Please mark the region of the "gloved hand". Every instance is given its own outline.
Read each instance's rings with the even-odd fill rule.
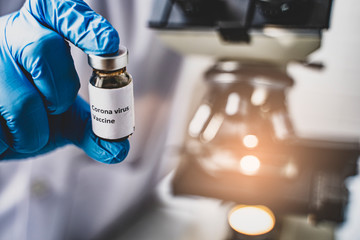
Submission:
[[[117,32],[104,18],[92,11],[88,5],[81,0],[27,0],[22,8],[17,12],[0,18],[0,159],[17,159],[33,156],[47,152],[69,143],[75,144],[81,148],[91,157],[96,160],[107,163],[116,163],[121,161],[126,157],[129,150],[129,144],[128,140],[120,142],[110,142],[100,139],[93,134],[91,128],[91,121],[88,104],[77,96],[80,84],[70,53],[69,45],[64,39],[68,40],[89,54],[110,54],[118,51],[119,39]]]

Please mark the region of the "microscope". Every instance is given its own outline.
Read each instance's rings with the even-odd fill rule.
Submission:
[[[179,154],[181,159],[173,181],[173,191],[175,195],[196,195],[220,199],[248,206],[261,206],[271,210],[274,217],[290,214],[306,215],[314,222],[328,221],[339,223],[344,222],[344,213],[348,200],[348,191],[345,186],[346,179],[357,174],[357,162],[360,152],[358,141],[340,138],[305,138],[298,135],[291,119],[287,103],[287,92],[294,84],[294,80],[287,72],[287,65],[291,62],[298,62],[312,68],[323,68],[321,64],[307,62],[308,56],[320,47],[322,31],[329,28],[332,0],[157,0],[155,4],[154,12],[149,24],[167,45],[184,54],[198,54],[212,57],[217,60],[204,74],[205,93],[193,113],[188,123],[186,138]],[[246,234],[238,232],[235,239],[274,239],[266,232],[259,234],[264,238],[251,238]]]

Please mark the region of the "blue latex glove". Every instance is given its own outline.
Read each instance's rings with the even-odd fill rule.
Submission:
[[[81,148],[91,157],[96,160],[107,163],[116,163],[121,161],[126,157],[129,150],[129,141],[111,142],[100,139],[93,134],[91,128],[91,121],[88,104],[77,96],[80,84],[70,53],[69,45],[64,39],[69,40],[88,54],[111,54],[118,50],[119,38],[115,29],[103,18],[90,9],[82,0],[27,0],[22,8],[17,12],[0,18],[0,159],[18,159],[38,155],[55,149],[68,143],[73,143]]]

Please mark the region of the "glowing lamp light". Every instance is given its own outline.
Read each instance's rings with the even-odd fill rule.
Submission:
[[[265,234],[269,232],[274,228],[275,224],[275,217],[271,210],[264,206],[254,206],[238,205],[230,211],[228,221],[232,229],[241,234],[253,236],[257,236]]]
[[[260,161],[256,156],[250,155],[245,155],[240,161],[240,171],[247,175],[253,175],[257,173],[260,167]]]
[[[240,102],[240,98],[239,94],[235,93],[230,93],[232,94],[229,94],[225,110],[226,113],[231,116],[236,114],[238,111]]]
[[[198,109],[194,117],[190,123],[189,128],[189,132],[190,136],[194,137],[198,137],[198,136],[203,128],[211,113],[211,109],[209,105],[203,104]]]
[[[246,135],[243,139],[243,143],[245,147],[250,148],[255,148],[258,144],[259,141],[256,135]]]

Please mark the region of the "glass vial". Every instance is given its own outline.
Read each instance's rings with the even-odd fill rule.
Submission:
[[[133,134],[135,128],[134,111],[133,82],[131,75],[127,73],[126,68],[128,61],[128,52],[126,48],[121,45],[117,54],[109,56],[88,55],[88,61],[93,70],[89,85],[89,95],[92,125],[92,129],[95,135],[101,138],[109,140],[123,140]]]

